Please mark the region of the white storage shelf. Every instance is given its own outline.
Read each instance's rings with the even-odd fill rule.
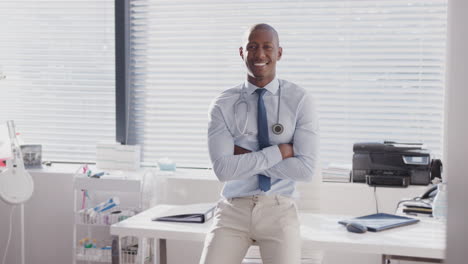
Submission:
[[[111,250],[109,249],[95,248],[77,248],[75,254],[76,252],[76,260],[79,261],[90,262],[111,263],[112,259]],[[138,257],[138,248],[128,247],[124,249],[123,248],[120,256],[121,258],[119,262],[121,264],[133,264],[138,263],[139,258]],[[148,252],[144,260],[144,263],[152,263],[153,258],[153,254],[150,252]]]
[[[73,235],[74,257],[73,263],[83,263],[87,262],[96,263],[112,263],[112,239],[110,235],[102,235],[109,232],[109,226],[134,215],[140,211],[141,207],[141,194],[142,188],[141,179],[136,177],[106,178],[91,178],[83,176],[78,176],[74,178],[74,210],[75,214]],[[136,198],[134,204],[130,202],[130,206],[121,207],[119,206],[113,208],[107,213],[98,213],[90,215],[83,212],[78,206],[82,196],[82,189],[94,193],[111,193],[118,197],[119,194],[126,193],[132,198]],[[138,251],[134,249],[139,242],[130,238],[128,244],[122,244],[122,250],[120,256],[120,264],[129,264],[136,263]],[[92,243],[93,246],[85,247],[83,240],[87,239],[87,243]],[[95,206],[97,204],[89,204],[87,208]],[[145,258],[149,261],[152,255],[149,255]],[[121,202],[129,202],[121,200]],[[98,239],[92,235],[99,237]]]
[[[87,248],[77,248],[76,251],[76,261],[97,262],[110,263],[111,261],[111,250],[109,249],[88,248]]]

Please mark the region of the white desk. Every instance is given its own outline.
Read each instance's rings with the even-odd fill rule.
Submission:
[[[328,215],[301,213],[301,234],[304,247],[317,249],[339,251],[348,251],[377,254],[382,254],[382,264],[388,259],[402,259],[440,263],[445,256],[445,225],[431,218],[422,218],[420,223],[375,233],[370,231],[363,234],[348,233],[344,226],[337,224],[338,220],[351,218],[351,216]],[[160,264],[166,264],[166,240],[204,241],[205,235],[209,230],[212,223],[196,224],[161,222],[150,221],[154,216],[162,214],[173,206],[165,205],[159,205],[130,218],[111,226],[111,234],[121,237],[128,236],[135,236],[141,238],[150,238],[155,239],[155,250],[159,255],[155,257],[155,264],[158,259]]]

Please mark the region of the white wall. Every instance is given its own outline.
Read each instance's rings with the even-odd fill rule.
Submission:
[[[49,264],[58,263],[71,263],[72,257],[72,234],[73,206],[72,173],[63,174],[59,173],[50,174],[44,173],[39,174],[31,173],[35,184],[35,189],[32,197],[29,201],[25,203],[25,233],[26,263]],[[12,242],[8,251],[6,263],[11,264],[21,263],[20,252],[20,209],[18,205],[15,210],[13,222]],[[9,218],[10,206],[0,201],[0,253],[2,258],[5,251],[9,227],[8,228]]]
[[[448,198],[449,202],[448,223],[447,264],[468,263],[468,229],[467,225],[468,213],[468,208],[467,204],[468,200],[468,173],[467,169],[468,159],[468,123],[467,119],[468,111],[468,72],[467,68],[468,60],[468,15],[468,1],[464,0],[449,0],[448,13],[448,41],[447,49],[448,53],[447,64],[447,88],[445,108],[446,117],[444,157],[446,157],[445,164],[445,173],[449,177],[448,188]]]

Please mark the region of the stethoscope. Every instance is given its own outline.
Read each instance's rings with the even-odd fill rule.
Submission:
[[[234,107],[234,116],[236,127],[236,128],[241,135],[250,135],[253,133],[246,133],[247,126],[249,121],[249,112],[250,110],[249,105],[246,99],[246,95],[247,91],[244,88],[244,84],[241,89],[239,99],[235,102]],[[277,118],[276,122],[272,127],[272,132],[277,135],[279,135],[283,133],[284,129],[283,125],[279,122],[280,109],[281,99],[281,85],[279,85],[278,92],[278,99]],[[245,104],[246,106],[246,116],[245,121],[246,119],[242,132],[239,128],[237,116],[238,109],[240,104]]]

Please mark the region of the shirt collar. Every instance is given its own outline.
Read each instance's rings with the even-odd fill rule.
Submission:
[[[278,92],[279,84],[279,80],[275,77],[272,81],[262,88],[268,89],[267,90],[267,91],[273,94],[276,94],[277,90]],[[254,93],[256,89],[261,88],[254,85],[246,80],[244,84],[244,88],[246,89],[247,93],[248,94],[252,94]]]

